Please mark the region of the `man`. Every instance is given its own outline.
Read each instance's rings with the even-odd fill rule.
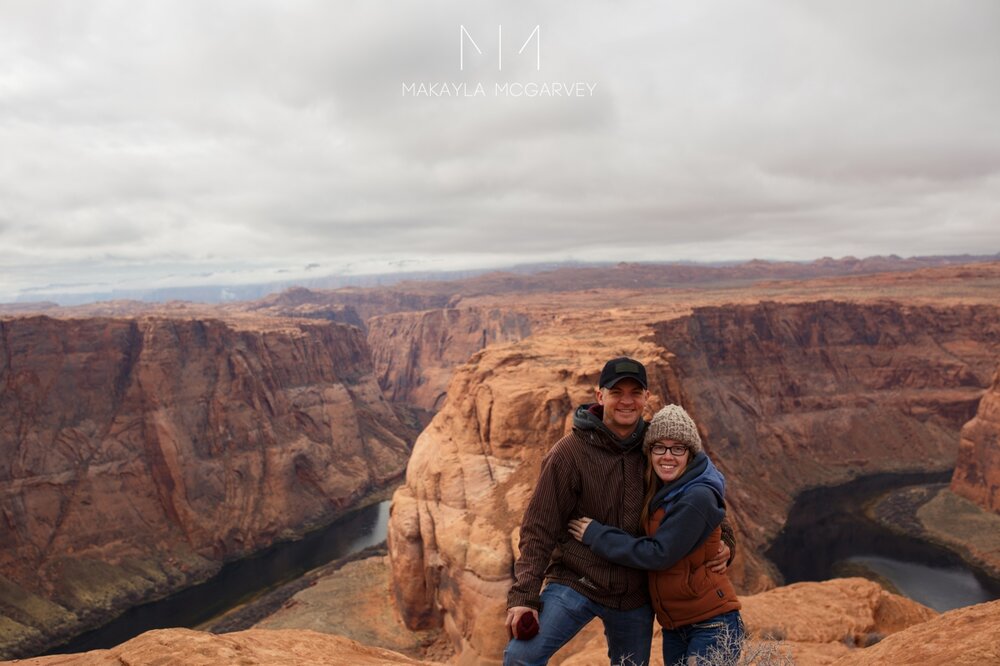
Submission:
[[[641,415],[648,399],[646,370],[642,364],[624,356],[607,361],[600,375],[595,404],[582,406],[574,413],[573,432],[559,440],[544,458],[537,485],[523,518],[520,535],[520,556],[515,566],[515,581],[508,595],[507,629],[511,639],[504,654],[504,666],[543,666],[555,652],[596,616],[604,623],[611,664],[648,665],[652,635],[652,612],[648,595],[647,572],[608,563],[568,535],[567,524],[571,518],[586,516],[636,535],[644,534],[640,525],[646,461],[641,448],[647,425]],[[714,564],[724,572],[731,550],[726,546]],[[526,640],[525,627],[538,626],[538,634]]]

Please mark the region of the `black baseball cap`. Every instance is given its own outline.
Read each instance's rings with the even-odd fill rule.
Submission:
[[[646,371],[642,363],[627,357],[618,357],[607,362],[602,370],[599,381],[599,388],[610,388],[623,379],[630,378],[636,380],[644,389],[648,388]]]

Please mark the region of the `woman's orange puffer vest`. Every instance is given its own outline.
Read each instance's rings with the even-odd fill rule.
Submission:
[[[660,625],[669,630],[706,620],[717,615],[740,609],[741,605],[727,576],[710,571],[704,564],[720,550],[721,528],[717,526],[705,542],[699,545],[690,553],[668,569],[649,572],[649,587],[652,605]],[[655,534],[666,513],[661,506],[649,519],[646,526],[647,537]]]

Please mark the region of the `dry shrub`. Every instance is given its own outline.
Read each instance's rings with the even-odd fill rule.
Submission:
[[[795,662],[790,653],[781,641],[786,633],[779,629],[765,630],[774,636],[782,636],[778,640],[764,638],[766,632],[761,632],[762,640],[741,640],[740,635],[734,635],[727,629],[718,645],[711,647],[705,657],[697,658],[691,666],[794,666]]]
[[[705,656],[694,659],[685,666],[795,666],[795,662],[786,646],[778,639],[767,637],[780,635],[783,639],[785,632],[779,629],[769,629],[761,632],[761,639],[744,640],[738,635],[733,635],[726,627],[719,643],[711,648]],[[627,658],[613,666],[645,666]]]

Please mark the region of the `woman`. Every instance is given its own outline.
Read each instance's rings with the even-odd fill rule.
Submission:
[[[737,656],[744,636],[743,624],[739,613],[740,603],[727,576],[710,571],[704,564],[719,550],[721,521],[725,515],[724,479],[703,451],[696,425],[684,409],[676,405],[668,405],[656,413],[643,439],[648,461],[646,472],[646,498],[642,519],[648,537],[638,538],[585,517],[569,521],[570,533],[597,554],[618,564],[649,570],[649,589],[656,616],[663,629],[664,665],[687,664],[710,655],[717,659],[722,653]]]

